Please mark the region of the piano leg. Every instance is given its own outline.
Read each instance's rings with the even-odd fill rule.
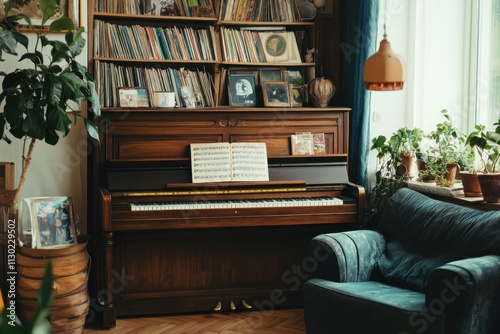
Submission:
[[[118,277],[114,277],[112,270],[113,248],[113,232],[105,232],[104,235],[105,271],[106,292],[100,296],[100,300],[103,305],[102,316],[102,327],[107,329],[116,326],[116,311],[113,305],[113,293],[117,292],[117,283],[124,283],[122,282],[116,282],[117,278]]]

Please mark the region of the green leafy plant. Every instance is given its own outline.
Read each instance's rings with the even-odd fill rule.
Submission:
[[[2,312],[0,320],[0,332],[6,334],[51,334],[51,325],[48,319],[53,298],[52,297],[53,290],[52,289],[52,266],[50,261],[49,261],[43,277],[41,286],[38,295],[38,308],[30,324],[25,325],[19,320],[15,314],[10,314],[9,305]]]
[[[433,166],[428,166],[436,173],[436,184],[443,186],[451,186],[453,183],[454,177],[448,177],[449,170],[448,168],[450,164],[458,164],[462,159],[462,155],[464,151],[466,136],[460,132],[453,122],[447,110],[443,109],[441,113],[445,119],[443,122],[436,124],[435,130],[429,134],[429,138],[434,141],[435,146],[431,149],[435,158]]]
[[[20,55],[19,61],[27,61],[32,65],[21,68],[17,68],[8,73],[0,72],[4,78],[0,95],[0,103],[6,102],[0,116],[0,137],[7,142],[11,142],[10,136],[24,140],[22,156],[22,171],[11,208],[11,215],[17,216],[19,196],[23,187],[36,142],[44,140],[48,145],[55,145],[61,136],[66,136],[78,118],[83,119],[88,132],[93,138],[98,139],[97,127],[77,110],[73,110],[71,105],[87,101],[91,103],[93,114],[100,115],[100,108],[93,78],[84,65],[77,63],[76,58],[84,49],[85,43],[83,26],[75,31],[73,21],[67,17],[61,17],[51,23],[47,32],[32,27],[30,19],[25,15],[13,13],[12,0],[4,3],[6,15],[0,23],[0,49],[6,54],[16,57],[18,45],[23,47],[27,50]],[[42,26],[54,13],[58,0],[39,0],[39,6],[43,14]],[[20,20],[26,21],[34,35],[34,43],[30,45],[30,39],[15,28]],[[47,34],[66,30],[64,41],[50,40]]]
[[[473,131],[467,136],[466,144],[476,149],[480,160],[483,167],[479,170],[484,173],[495,173],[500,171],[500,117],[494,125],[495,127],[494,131],[488,131],[484,125],[476,125]]]
[[[417,128],[411,129],[405,128],[401,128],[391,135],[389,139],[382,135],[372,139],[372,145],[370,149],[377,151],[377,167],[375,175],[376,179],[375,185],[371,191],[368,203],[367,212],[365,216],[365,225],[371,227],[376,227],[388,200],[398,189],[404,186],[404,179],[409,176],[409,167],[403,168],[404,172],[400,178],[396,175],[403,165],[403,159],[402,155],[414,156],[419,149],[421,140],[423,135],[423,131]]]

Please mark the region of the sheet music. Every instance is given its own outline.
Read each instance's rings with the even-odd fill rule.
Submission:
[[[191,157],[192,183],[215,182],[242,181],[269,181],[267,157],[266,143],[200,143],[198,144],[191,144]]]
[[[231,153],[229,143],[202,143],[198,144],[191,144],[191,156],[192,178],[192,183],[215,182],[222,182],[231,181]]]
[[[267,156],[266,143],[231,143],[232,161],[232,181],[269,181]]]

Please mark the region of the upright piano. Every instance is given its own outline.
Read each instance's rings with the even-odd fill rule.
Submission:
[[[95,213],[88,230],[94,236],[91,250],[93,258],[91,292],[95,307],[90,311],[103,316],[103,327],[113,327],[117,316],[239,310],[271,310],[277,308],[300,307],[302,302],[302,283],[306,280],[315,260],[306,257],[306,245],[311,238],[320,233],[359,228],[364,213],[365,195],[363,188],[349,182],[347,172],[349,108],[231,108],[219,107],[207,109],[106,109],[96,121],[102,138],[93,148],[89,177],[89,204]],[[270,181],[254,182],[191,183],[190,143],[266,142]],[[323,133],[325,137],[326,155],[291,155],[291,135],[302,132]]]

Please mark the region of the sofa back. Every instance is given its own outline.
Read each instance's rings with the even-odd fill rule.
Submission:
[[[377,230],[385,236],[387,243],[385,252],[378,261],[375,273],[375,279],[390,281],[395,284],[424,291],[427,279],[433,269],[449,261],[489,254],[500,254],[500,211],[480,211],[432,199],[422,194],[408,188],[401,188],[391,198],[383,213]]]

